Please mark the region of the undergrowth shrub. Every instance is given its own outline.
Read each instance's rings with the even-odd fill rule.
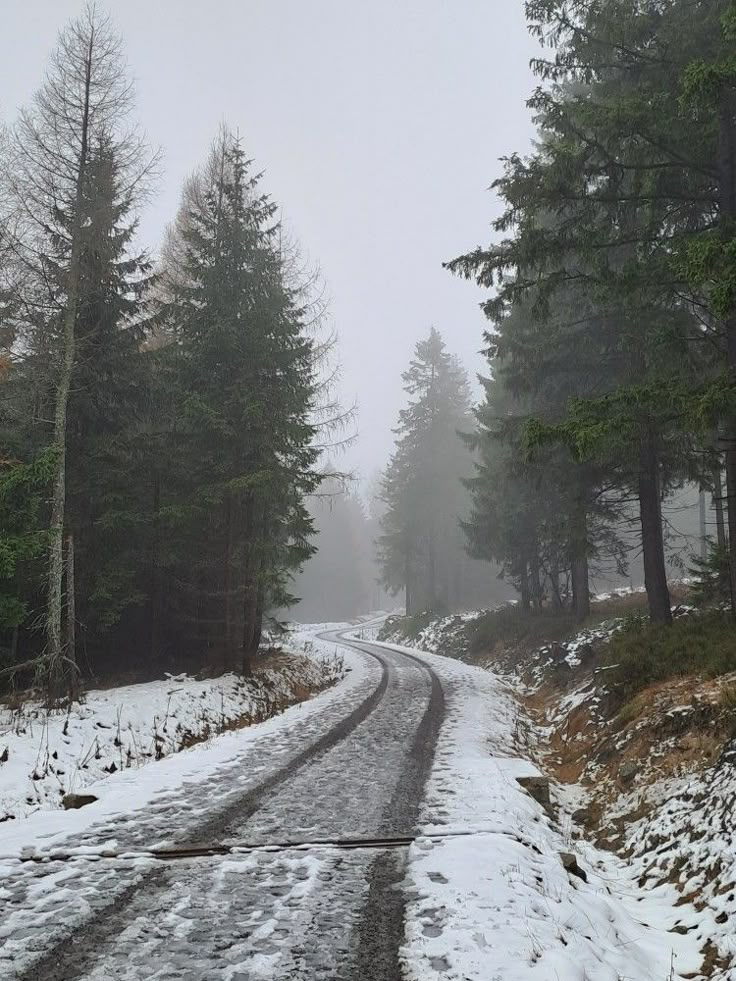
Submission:
[[[574,617],[570,614],[550,611],[546,611],[532,613],[511,605],[485,612],[474,621],[470,635],[470,650],[472,654],[490,651],[500,644],[507,646],[538,646],[555,641],[560,641],[573,635],[578,628]]]
[[[637,719],[641,716],[643,707],[642,702],[640,698],[634,697],[624,703],[618,712],[616,718],[621,726],[625,726]]]
[[[428,610],[409,616],[394,616],[388,617],[378,633],[378,640],[387,640],[397,635],[408,641],[416,640],[421,632],[427,628],[440,615],[435,612]]]
[[[699,675],[711,678],[736,670],[736,626],[729,614],[719,611],[695,613],[678,618],[670,627],[649,624],[638,618],[628,623],[612,637],[608,649],[607,662],[612,667],[606,678],[624,704],[649,685],[676,677]]]
[[[729,585],[730,575],[729,553],[727,548],[711,544],[706,560],[694,556],[690,573],[694,580],[691,593],[693,605],[700,606],[711,604],[720,604],[725,605],[730,602],[730,589]]]

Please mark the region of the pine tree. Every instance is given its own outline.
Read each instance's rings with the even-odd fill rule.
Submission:
[[[52,696],[59,696],[65,688],[74,690],[78,674],[70,641],[73,636],[71,617],[64,627],[64,587],[67,487],[68,409],[77,359],[77,326],[83,302],[83,256],[88,225],[92,218],[88,193],[92,159],[98,147],[105,143],[117,162],[129,195],[133,193],[148,165],[138,140],[124,129],[131,102],[131,90],[123,68],[121,45],[108,20],[91,5],[61,33],[44,83],[29,110],[23,112],[10,140],[9,165],[5,178],[12,209],[8,235],[20,274],[26,330],[33,336],[32,347],[47,354],[54,395],[52,445],[56,466],[51,496],[48,579],[46,672]]]
[[[400,413],[395,452],[384,476],[382,494],[387,509],[382,519],[381,558],[384,583],[394,591],[405,589],[407,614],[426,609],[448,609],[458,601],[459,564],[464,560],[459,523],[467,500],[460,479],[469,470],[470,460],[458,432],[472,428],[469,389],[466,376],[457,359],[449,354],[438,331],[432,328],[427,338],[417,344],[414,357],[402,376],[409,403]]]
[[[312,416],[316,393],[313,345],[306,333],[296,294],[286,285],[274,203],[259,191],[260,175],[253,174],[236,138],[224,129],[217,139],[206,167],[189,182],[169,247],[166,273],[171,297],[164,312],[177,341],[168,347],[177,399],[175,426],[180,449],[175,487],[165,489],[167,498],[182,516],[180,532],[189,546],[187,563],[171,570],[180,617],[215,662],[247,671],[260,641],[264,613],[269,605],[287,606],[290,575],[313,551],[309,538],[313,526],[303,499],[319,482]]]
[[[706,434],[715,424],[724,391],[707,345],[719,334],[713,315],[701,319],[702,299],[692,295],[678,257],[683,241],[706,230],[713,218],[713,126],[671,97],[698,47],[710,48],[711,11],[694,30],[683,30],[693,15],[689,4],[673,3],[666,6],[540,2],[526,4],[534,29],[556,49],[554,58],[536,63],[542,77],[556,84],[539,88],[532,100],[541,129],[538,150],[527,160],[511,156],[505,176],[496,185],[508,206],[495,228],[507,238],[488,249],[478,249],[450,264],[455,271],[476,277],[483,286],[498,285],[498,294],[485,305],[490,318],[500,325],[506,312],[522,302],[533,306],[541,352],[567,349],[570,362],[578,365],[579,390],[572,393],[565,424],[554,431],[581,461],[593,459],[615,476],[624,495],[632,489],[639,497],[647,586],[653,620],[671,622],[662,533],[661,501],[668,488],[696,472],[696,460],[712,465]],[[591,388],[579,352],[597,357],[608,373],[598,392]],[[528,345],[527,369],[532,376],[546,362]],[[541,442],[543,426],[527,442]]]

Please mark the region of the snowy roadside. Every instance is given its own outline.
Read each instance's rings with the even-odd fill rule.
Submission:
[[[164,681],[88,693],[84,703],[68,714],[49,714],[34,704],[3,718],[0,727],[0,757],[7,747],[7,759],[0,764],[0,817],[12,814],[19,819],[0,822],[0,857],[10,858],[40,842],[46,847],[64,835],[78,833],[94,823],[142,809],[159,793],[170,791],[183,782],[205,780],[216,769],[238,764],[246,752],[278,732],[301,723],[362,683],[366,667],[360,656],[315,638],[311,631],[297,629],[290,633],[282,665],[264,670],[248,681],[231,675],[202,682],[182,676]],[[63,793],[87,793],[99,799],[80,810],[60,811]],[[310,691],[325,689],[305,702]]]
[[[573,851],[569,840],[538,803],[521,788],[516,779],[539,774],[525,758],[521,735],[529,726],[507,684],[488,671],[410,648],[403,648],[428,662],[444,682],[447,713],[425,799],[422,836],[411,849],[408,879],[407,933],[403,956],[408,978],[418,981],[530,981],[662,981],[691,971],[696,976],[702,960],[697,939],[670,932],[686,911],[675,907],[680,895],[669,885],[648,892],[637,887],[634,872],[613,856],[586,845],[580,864],[587,876],[587,883],[565,871],[560,854]]]

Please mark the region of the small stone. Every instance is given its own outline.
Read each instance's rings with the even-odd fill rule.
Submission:
[[[593,660],[595,652],[591,644],[586,642],[585,644],[581,645],[577,652],[581,664],[584,665],[589,663]]]
[[[560,852],[560,858],[563,866],[568,873],[576,876],[586,883],[587,881],[587,874],[578,864],[577,858],[573,853]]]
[[[556,662],[564,661],[568,652],[566,647],[558,642],[553,642],[549,649],[549,653],[552,660]]]
[[[620,767],[618,773],[620,779],[623,783],[627,784],[632,782],[638,773],[639,767],[637,763],[633,761],[625,761]]]
[[[530,777],[518,777],[517,781],[530,795],[530,796],[544,807],[549,807],[551,803],[549,778],[538,776]]]
[[[90,794],[66,794],[62,800],[63,809],[77,809],[93,803],[99,799],[95,796]]]

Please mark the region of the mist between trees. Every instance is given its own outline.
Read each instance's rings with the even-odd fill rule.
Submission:
[[[736,492],[736,79],[732,50],[736,37],[736,4],[674,0],[653,4],[532,0],[524,5],[530,28],[544,49],[534,66],[541,83],[529,101],[538,128],[535,149],[527,159],[512,153],[493,188],[504,206],[494,241],[446,263],[451,272],[475,280],[485,291],[487,376],[473,423],[465,380],[433,331],[404,377],[413,404],[401,414],[396,451],[383,481],[382,570],[388,587],[405,589],[407,610],[459,605],[453,575],[456,530],[447,514],[459,515],[471,555],[498,563],[526,608],[571,609],[580,620],[590,613],[591,574],[628,578],[641,562],[652,621],[666,625],[673,621],[668,584],[674,542],[688,527],[667,514],[694,490],[712,498],[685,558],[699,578],[704,598],[736,604],[736,507],[727,507]],[[461,478],[470,495],[470,513],[465,516],[450,475]],[[456,428],[475,457],[475,469],[450,434]]]
[[[714,497],[716,513],[710,552],[698,568],[712,597],[735,601],[736,507],[726,507],[736,493],[736,281],[734,274],[736,219],[736,72],[733,61],[736,4],[675,0],[654,4],[531,0],[525,5],[530,27],[545,49],[534,66],[541,81],[530,102],[538,127],[535,151],[527,158],[512,154],[494,188],[506,208],[495,224],[496,241],[449,262],[449,269],[492,291],[484,306],[491,325],[485,337],[490,366],[474,444],[481,460],[472,483],[473,513],[466,526],[474,552],[500,560],[519,587],[523,604],[572,604],[581,619],[588,613],[590,564],[609,563],[624,571],[629,557],[641,553],[651,619],[671,623],[662,510],[673,493],[693,481]],[[633,509],[640,522],[635,542],[627,538]]]
[[[396,595],[402,592],[407,612],[466,610],[503,602],[513,597],[513,589],[499,579],[499,566],[469,554],[462,520],[471,514],[471,493],[465,481],[473,476],[473,457],[468,445],[473,442],[474,421],[470,388],[465,370],[456,357],[448,353],[439,331],[432,327],[426,339],[417,343],[413,359],[402,377],[408,405],[400,412],[396,434],[396,449],[384,472],[376,476],[366,492],[367,509],[359,493],[347,491],[334,479],[325,481],[310,508],[316,525],[318,550],[295,581],[294,591],[301,599],[292,614],[313,621],[349,619],[367,611],[394,608]]]
[[[224,126],[186,186],[157,259],[134,251],[136,222],[154,188],[158,162],[132,124],[133,94],[115,29],[92,5],[62,33],[37,97],[2,136],[0,271],[0,677],[3,685],[38,681],[53,699],[76,694],[82,675],[154,673],[170,667],[249,670],[269,612],[291,610],[302,594],[302,618],[351,616],[404,591],[408,612],[494,605],[515,586],[523,607],[589,613],[591,578],[602,570],[625,577],[641,558],[651,618],[665,626],[672,621],[666,552],[672,501],[698,487],[713,500],[711,536],[696,565],[707,597],[736,606],[736,425],[736,67],[736,4],[727,0],[639,3],[529,0],[524,9],[542,45],[531,106],[539,132],[531,156],[510,155],[494,190],[504,206],[493,241],[447,263],[450,272],[476,281],[485,292],[487,370],[480,404],[473,407],[467,377],[435,328],[419,344],[403,377],[408,403],[398,419],[394,452],[365,509],[328,462],[351,415],[332,399],[331,337],[325,333],[320,284],[284,234],[257,168],[236,136]]]

